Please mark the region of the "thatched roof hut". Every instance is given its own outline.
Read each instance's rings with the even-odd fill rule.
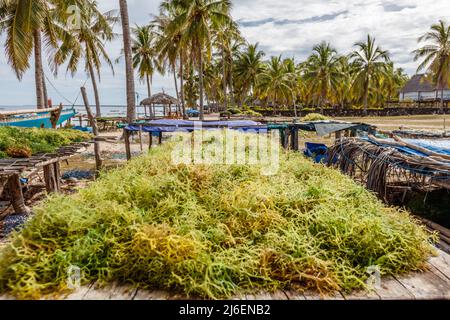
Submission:
[[[141,106],[162,105],[178,105],[179,103],[178,99],[175,98],[170,96],[165,93],[159,93],[143,100],[140,104]]]
[[[155,106],[163,106],[163,114],[164,118],[167,114],[172,117],[172,106],[177,106],[177,111],[175,112],[175,116],[180,116],[182,110],[179,110],[180,104],[179,100],[163,92],[154,95],[141,101],[140,105],[144,107],[146,118],[147,116],[147,106],[150,110],[150,117],[155,118],[156,116],[156,111]]]

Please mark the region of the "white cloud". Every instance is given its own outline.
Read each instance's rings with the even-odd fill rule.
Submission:
[[[450,1],[444,0],[304,0],[297,1],[286,0],[233,0],[233,17],[241,22],[251,22],[257,26],[242,26],[242,33],[252,43],[257,42],[266,50],[268,55],[276,55],[295,56],[298,60],[306,58],[314,45],[322,41],[328,41],[342,53],[347,53],[352,50],[354,43],[364,39],[368,32],[376,37],[379,44],[383,48],[390,51],[393,61],[413,74],[417,65],[413,60],[411,53],[417,46],[417,38],[428,30],[429,26],[440,19],[447,19],[450,11]],[[30,105],[34,103],[34,74],[32,69],[28,72],[20,84],[7,64],[4,55],[0,51],[0,105]],[[116,76],[112,76],[110,71],[105,68],[102,73],[102,81],[99,85],[103,104],[125,105],[125,91],[124,68],[123,62],[115,66]],[[134,23],[141,24],[151,20],[151,14],[158,14],[159,0],[128,0],[130,19]],[[84,73],[80,71],[73,79],[62,71],[57,79],[53,79],[48,69],[47,73],[59,91],[71,101],[78,95],[79,88],[86,80]],[[153,91],[162,90],[174,94],[174,84],[171,76],[164,77],[157,75],[154,80]],[[97,0],[102,10],[118,9],[118,0]],[[114,60],[120,53],[122,40],[118,40],[108,45],[108,50]],[[146,86],[136,81],[136,89],[142,97],[146,92]],[[63,99],[49,85],[49,92],[55,102]],[[4,36],[1,36],[0,43],[4,43]],[[120,34],[121,29],[118,25],[116,29]]]

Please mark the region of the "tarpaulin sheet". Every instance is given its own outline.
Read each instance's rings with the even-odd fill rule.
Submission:
[[[191,132],[195,130],[216,130],[220,128],[225,128],[243,131],[267,131],[267,127],[258,122],[241,120],[237,121],[205,121],[205,122],[185,120],[156,120],[146,123],[149,125],[130,125],[125,128],[129,131],[141,131],[141,127],[143,132]]]
[[[409,144],[424,148],[433,152],[446,155],[450,155],[450,140],[439,140],[417,139],[402,139]],[[424,153],[414,149],[407,147],[376,143],[369,139],[370,142],[380,145],[394,148],[402,152],[413,155],[428,156],[428,155]],[[387,143],[388,142],[396,143],[394,139],[386,139]]]
[[[325,136],[335,132],[337,132],[361,126],[359,124],[349,123],[315,123],[314,125],[318,136]]]

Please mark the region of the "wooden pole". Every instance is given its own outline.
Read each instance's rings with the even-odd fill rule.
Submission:
[[[127,160],[130,161],[131,159],[131,152],[130,139],[128,129],[127,131],[125,127],[124,130],[124,135],[125,145]]]
[[[149,134],[149,149],[151,149],[153,144],[153,135],[151,131]]]
[[[81,91],[82,93],[83,99],[88,116],[89,119],[92,125],[93,129],[94,136],[97,138],[99,135],[99,131],[98,129],[96,117],[94,116],[90,107],[85,87],[81,87]],[[96,168],[97,176],[98,174],[102,168],[103,161],[101,157],[100,146],[100,142],[95,139],[94,142],[94,152],[95,156]]]
[[[43,166],[44,177],[46,189],[47,193],[50,193],[57,192],[57,189],[55,176],[53,163]]]
[[[143,150],[143,144],[142,131],[143,129],[142,125],[140,125],[139,129],[139,133],[140,149],[142,153]]]
[[[158,140],[158,144],[161,145],[162,143],[163,133],[161,132],[159,132]]]
[[[51,112],[50,120],[52,125],[52,128],[55,129],[57,128],[57,124],[60,118],[63,109],[63,105],[61,102],[57,111],[55,111]]]
[[[14,210],[16,214],[26,214],[30,213],[30,210],[25,204],[22,188],[19,175],[17,174],[13,174],[15,175],[10,176],[8,180],[8,189],[10,194],[11,200]]]

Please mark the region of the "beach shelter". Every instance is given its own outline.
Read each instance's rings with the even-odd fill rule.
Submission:
[[[162,93],[158,93],[150,97],[143,100],[139,105],[144,106],[145,114],[147,118],[147,106],[149,109],[149,115],[152,119],[156,117],[156,105],[163,106],[163,114],[165,118],[168,114],[169,118],[173,115],[172,110],[172,106],[177,106],[176,116],[182,115],[179,109],[180,103],[177,99],[163,92]]]

